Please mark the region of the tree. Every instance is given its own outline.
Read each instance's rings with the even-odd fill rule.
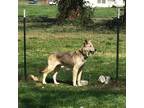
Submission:
[[[58,9],[59,13],[58,18],[61,20],[67,19],[70,20],[80,19],[81,23],[83,24],[87,21],[85,20],[89,20],[92,14],[93,13],[91,8],[86,6],[85,3],[87,3],[83,0],[59,0],[58,5]]]

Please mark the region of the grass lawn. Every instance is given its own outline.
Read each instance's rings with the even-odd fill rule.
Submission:
[[[34,16],[32,17],[37,16],[46,16],[50,18],[55,18],[58,12],[57,7],[58,6],[52,5],[53,6],[43,5],[30,5],[26,4],[28,5],[19,5],[18,15],[21,16],[23,16],[23,9],[26,9],[26,14],[29,16]]]
[[[28,82],[24,81],[23,59],[23,32],[21,28],[19,28],[18,37],[18,54],[19,59],[18,63],[19,87],[19,97],[18,95],[19,103],[19,108],[81,108],[126,108],[126,96],[125,92],[126,88],[125,86],[126,80],[126,61],[125,33],[121,32],[120,35],[120,53],[119,58],[120,56],[119,69],[119,80],[117,83],[115,82],[116,50],[116,34],[112,31],[107,30],[103,30],[104,32],[91,31],[91,30],[87,31],[71,25],[65,25],[61,26],[55,25],[48,25],[44,27],[39,26],[39,27],[30,26],[26,25],[28,26],[27,31],[27,69],[28,75],[33,74],[38,76],[41,80],[42,76],[39,72],[39,70],[47,65],[47,58],[50,52],[61,51],[74,51],[80,48],[83,43],[84,39],[91,39],[94,45],[97,50],[96,54],[88,58],[86,63],[83,69],[82,79],[90,81],[89,82],[88,86],[78,87],[72,87],[72,75],[71,71],[66,71],[62,69],[60,70],[57,78],[61,85],[54,85],[52,79],[52,73],[47,78],[48,84],[44,86],[40,83],[36,83],[32,81],[28,80]],[[49,7],[50,6],[32,5],[19,5],[19,16],[21,16],[23,8],[26,8],[29,15],[36,16],[43,16],[50,15],[49,17],[55,18],[57,11],[55,6]],[[97,14],[94,15],[102,18],[115,16],[114,10],[110,9],[112,14],[108,14],[105,9],[96,9]],[[97,81],[98,77],[103,74],[111,76],[111,82],[107,85],[101,84]],[[102,14],[103,10],[105,12]]]
[[[27,9],[26,10],[28,16],[34,16],[32,17],[37,16],[35,17],[40,16],[46,16],[50,18],[55,18],[57,16],[58,12],[57,6],[55,5],[32,5],[19,3],[19,7],[18,14],[19,16],[23,16],[23,9]],[[92,17],[97,18],[110,18],[115,17],[117,16],[117,12],[115,8],[95,8],[94,11],[94,16]]]
[[[35,29],[29,29],[27,32],[27,68],[28,74],[33,74],[39,76],[41,79],[41,74],[39,74],[39,70],[47,65],[47,57],[50,52],[59,51],[74,51],[79,48],[80,48],[82,44],[85,39],[91,39],[94,45],[98,50],[96,54],[88,58],[87,62],[83,70],[83,74],[82,79],[89,80],[89,85],[84,87],[72,87],[71,76],[71,72],[69,71],[60,70],[58,77],[58,80],[62,83],[59,85],[52,85],[52,73],[48,77],[46,81],[50,83],[43,88],[41,84],[37,84],[31,81],[25,82],[23,80],[23,49],[23,35],[22,31],[19,31],[19,75],[21,79],[19,83],[19,106],[23,108],[32,107],[30,108],[39,107],[47,107],[49,106],[57,108],[58,107],[71,107],[73,108],[82,106],[86,107],[109,108],[125,108],[125,75],[126,77],[125,70],[125,34],[121,33],[120,36],[120,68],[119,73],[120,81],[116,87],[113,79],[115,78],[115,54],[116,36],[114,33],[106,34],[102,34],[90,31],[62,32],[54,28],[59,28],[68,29],[68,28],[52,26],[44,29],[39,28]],[[97,81],[99,74],[110,75],[112,78],[112,84],[106,85],[99,84]]]

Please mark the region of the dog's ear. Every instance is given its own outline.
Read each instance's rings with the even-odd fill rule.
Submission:
[[[87,44],[92,41],[90,40],[85,39],[87,40],[83,41]]]
[[[88,42],[87,38],[84,42],[84,43],[88,43]]]
[[[83,44],[84,44],[84,47],[87,43],[88,45],[88,40],[86,39]]]

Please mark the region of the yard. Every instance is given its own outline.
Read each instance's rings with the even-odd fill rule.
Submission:
[[[125,86],[126,80],[126,60],[125,34],[124,30],[121,30],[120,35],[120,45],[119,80],[116,84],[115,79],[116,54],[116,34],[114,30],[104,29],[99,28],[95,30],[88,30],[68,24],[62,25],[60,26],[56,24],[35,26],[27,23],[27,67],[28,75],[33,74],[37,76],[41,79],[42,75],[39,72],[39,70],[47,65],[47,58],[50,52],[59,51],[74,51],[80,48],[83,43],[84,39],[91,39],[94,45],[97,49],[97,53],[93,56],[89,57],[83,69],[83,73],[82,78],[89,81],[89,85],[81,87],[72,87],[72,79],[71,72],[61,69],[58,75],[58,80],[60,83],[60,85],[54,85],[52,79],[52,73],[47,78],[48,85],[44,86],[40,83],[36,83],[28,79],[28,81],[24,81],[23,58],[23,33],[22,24],[23,23],[19,22],[19,35],[18,40],[19,48],[18,46],[19,54],[18,68],[19,80],[19,108],[81,108],[122,108],[126,107],[125,102],[126,96],[125,92],[126,88]],[[19,16],[22,16],[22,11],[25,7],[27,10],[27,14],[33,17],[43,16],[47,16],[51,18],[55,18],[57,13],[56,6],[30,5],[23,5],[19,4]],[[117,15],[114,8],[110,9],[104,9],[98,8],[95,13],[94,18],[98,18],[100,19],[107,18],[111,18]],[[107,75],[111,76],[111,82],[106,85],[102,84],[97,81],[99,76],[100,75]]]

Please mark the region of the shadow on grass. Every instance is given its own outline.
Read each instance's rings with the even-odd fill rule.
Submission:
[[[104,18],[105,19],[101,18],[102,19],[98,18],[97,20],[97,18],[86,22],[85,26],[84,26],[86,30],[92,30],[94,32],[103,33],[107,33],[116,32],[117,22],[117,18],[115,17],[113,18],[108,19]],[[122,15],[119,20],[119,25],[122,32],[125,32],[125,27],[126,29],[125,25],[124,20],[123,22]]]
[[[32,28],[36,29],[37,28],[42,28],[51,27],[53,25],[57,25],[59,22],[57,18],[50,18],[46,16],[36,16],[38,17],[28,16],[30,17],[26,17],[26,25],[27,27],[32,29]],[[18,25],[19,30],[23,30],[23,17],[21,16],[18,17],[19,27]]]
[[[67,84],[71,86],[72,85],[72,81],[68,80],[57,80],[57,82]],[[54,83],[52,78],[48,78],[47,77],[46,82],[49,83],[53,84]]]
[[[93,57],[88,59],[83,69],[83,72],[82,79],[88,80],[90,84],[95,84],[95,83],[100,75],[105,75],[109,76],[113,79],[115,79],[115,58],[108,57],[108,58],[104,56],[100,55],[100,56]],[[38,60],[32,59],[31,61],[31,59],[27,61],[27,71],[28,75],[32,74],[37,76],[41,78],[42,77],[42,73],[41,72],[47,65],[47,61],[44,60],[46,59],[40,58]],[[72,85],[72,81],[71,83],[72,77],[72,70],[66,71],[65,69],[61,69],[57,72],[59,72],[57,79],[60,82],[65,83],[69,85]],[[120,65],[119,72],[119,78],[124,80],[126,79],[125,76],[125,58],[120,58],[119,67]],[[23,67],[23,63],[19,63],[19,80],[21,80],[24,76]],[[47,82],[49,83],[53,83],[52,77],[53,73],[52,71],[47,77]],[[40,62],[37,62],[38,61]],[[92,68],[89,68],[90,67]]]
[[[30,16],[25,18],[28,20],[25,20],[29,23],[30,22],[36,23],[35,22],[43,23],[43,22],[47,23],[46,22],[50,24],[54,24],[58,23],[58,19],[56,18],[50,18],[47,16],[36,16],[38,17],[34,16],[36,17]],[[19,16],[18,18],[19,20],[18,21],[22,23],[23,21],[23,16]]]
[[[54,25],[62,27],[62,25],[67,25],[67,27],[73,25],[74,28],[76,27],[76,29],[74,29],[74,30],[70,28],[71,29],[67,28],[63,28],[63,30],[61,27],[61,30],[57,29],[59,31],[54,30],[54,32],[72,32],[70,31],[74,32],[74,31],[76,32],[80,30],[83,31],[83,30],[96,32],[103,33],[116,32],[117,18],[105,19],[101,18],[101,20],[99,17],[99,20],[95,19],[93,20],[91,19],[87,21],[83,24],[80,24],[80,21],[71,21],[65,20],[62,22],[56,18],[50,18],[47,16],[36,16],[38,17],[28,16],[26,22],[27,20],[27,27],[32,29],[41,28],[49,28]],[[21,16],[18,17],[19,21],[19,30],[23,30],[23,17]],[[120,18],[120,26],[123,32],[124,31],[125,33],[125,22],[124,24],[121,16]],[[81,29],[80,27],[81,25]]]
[[[125,93],[122,91],[113,90],[103,89],[87,88],[87,89],[72,87],[67,87],[65,88],[60,86],[60,87],[45,86],[47,87],[45,88],[31,88],[28,92],[30,91],[30,93],[25,93],[27,94],[23,97],[19,98],[19,107],[24,108],[58,108],[64,106],[64,107],[68,107],[73,106],[71,107],[77,108],[81,106],[85,106],[87,107],[94,106],[99,108],[103,106],[104,107],[108,106],[106,105],[108,104],[112,104],[109,106],[111,106],[110,108],[116,107],[116,104],[119,104],[114,102],[118,97],[120,95],[124,97],[125,97]],[[121,104],[125,105],[125,103],[118,103]]]
[[[123,78],[118,84],[118,86],[113,82],[106,86],[99,84],[96,82],[99,75],[99,74],[103,74],[101,72],[99,73],[98,71],[92,70],[85,68],[84,77],[84,79],[89,80],[89,84],[88,86],[80,87],[73,87],[72,85],[70,73],[60,72],[60,76],[58,73],[58,79],[62,79],[63,80],[58,80],[61,84],[59,85],[55,85],[54,86],[53,81],[51,76],[48,76],[47,80],[48,86],[47,84],[44,88],[40,88],[43,86],[35,86],[35,84],[30,84],[29,82],[25,83],[21,82],[20,81],[21,85],[19,88],[19,108],[56,108],[65,107],[80,108],[80,106],[84,106],[87,108],[91,107],[104,108],[124,108],[125,106],[125,81]],[[95,67],[95,65],[92,65],[94,61],[90,60],[92,64],[89,64],[93,67]],[[104,62],[99,60],[102,60],[99,58],[97,62]],[[109,61],[109,65],[112,65],[110,63]],[[30,63],[29,66],[31,66]],[[116,106],[118,105],[119,107]]]

